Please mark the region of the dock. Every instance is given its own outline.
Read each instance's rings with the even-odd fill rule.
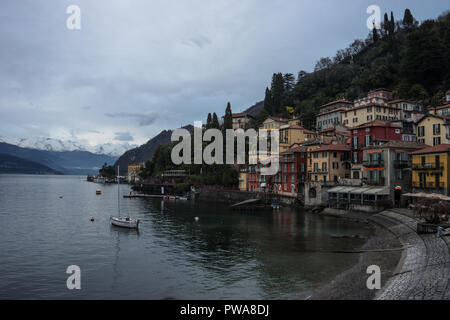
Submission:
[[[268,206],[263,203],[262,203],[261,199],[250,199],[231,205],[229,208],[233,210],[247,211],[264,210],[268,210],[273,208],[269,206]]]
[[[122,196],[124,197],[122,198],[163,198],[166,196],[162,195],[155,195],[139,194],[127,194]]]

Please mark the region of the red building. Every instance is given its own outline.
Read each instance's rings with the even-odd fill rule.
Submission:
[[[401,124],[392,122],[375,121],[352,128],[351,132],[352,163],[361,163],[363,159],[363,148],[373,146],[380,145],[388,141],[401,141],[402,139]]]
[[[280,154],[280,172],[275,178],[275,182],[272,188],[277,192],[285,195],[296,196],[300,193],[303,194],[304,190],[303,186],[307,176],[307,147],[303,146],[299,146],[290,149],[287,151]]]

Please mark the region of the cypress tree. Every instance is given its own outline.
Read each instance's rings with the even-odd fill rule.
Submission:
[[[232,114],[231,105],[229,101],[227,104],[227,106],[225,111],[224,122],[224,129],[232,129]]]
[[[211,124],[212,126],[212,118],[211,113],[208,113],[206,127],[208,129],[212,127]]]
[[[395,21],[393,12],[391,10],[391,14],[390,29],[390,36],[393,36],[395,32]]]
[[[211,128],[220,129],[220,126],[218,118],[216,113],[214,111],[212,118]]]
[[[405,9],[404,17],[402,22],[404,27],[407,28],[411,28],[414,24],[414,18],[409,8]]]
[[[384,15],[383,32],[386,37],[389,33],[390,28],[390,24],[389,20],[388,15],[386,12]]]
[[[374,24],[372,38],[373,39],[373,43],[376,43],[379,39],[378,32]]]
[[[273,106],[272,99],[271,91],[266,87],[264,103],[264,109],[267,113],[267,114],[271,115],[273,110]]]

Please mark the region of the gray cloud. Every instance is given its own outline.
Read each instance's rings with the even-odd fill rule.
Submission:
[[[132,132],[135,143],[143,143],[163,129],[170,129],[205,119],[208,112],[215,112],[221,117],[229,100],[235,113],[262,99],[274,72],[297,72],[302,69],[311,71],[318,57],[331,56],[357,38],[365,38],[369,31],[366,26],[366,8],[374,2],[370,0],[324,0],[320,1],[200,0],[134,0],[132,5],[122,1],[95,0],[76,0],[81,10],[81,30],[71,31],[66,28],[66,9],[70,2],[57,0],[36,1],[23,0],[19,1],[0,1],[0,135],[16,138],[26,138],[32,136],[49,136],[53,138],[82,139],[94,144],[113,141],[118,133]],[[383,12],[393,10],[397,19],[401,19],[405,8],[409,7],[418,20],[435,17],[448,8],[448,0],[434,0],[432,5],[422,0],[377,0]]]
[[[127,118],[136,119],[140,127],[141,126],[148,126],[154,123],[158,117],[158,115],[156,114],[149,114],[133,113],[121,112],[119,113],[105,113],[105,115],[111,118]]]
[[[115,132],[115,136],[114,140],[121,141],[133,141],[134,139],[130,133],[128,132]]]

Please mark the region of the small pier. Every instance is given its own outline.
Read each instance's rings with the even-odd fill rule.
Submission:
[[[243,211],[248,211],[265,210],[269,210],[273,208],[264,204],[261,199],[249,199],[244,201],[234,204],[230,206],[230,209],[234,210]]]

